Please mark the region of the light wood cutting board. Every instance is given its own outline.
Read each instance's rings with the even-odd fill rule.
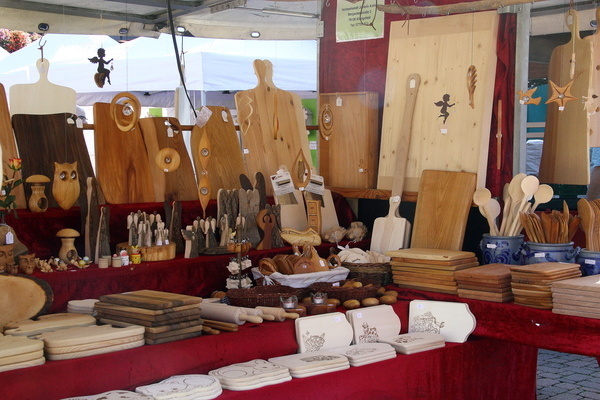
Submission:
[[[207,163],[207,168],[210,185],[211,198],[216,199],[219,189],[240,189],[239,174],[247,174],[241,147],[230,110],[226,107],[216,106],[206,106],[212,112],[211,116],[203,127],[194,126],[191,133],[191,150],[198,183],[200,178],[200,174],[203,169],[200,161],[199,148],[201,136],[206,134],[210,145],[211,153]]]
[[[409,311],[409,323],[408,332],[429,332],[442,334],[447,342],[454,342],[461,343],[465,342],[476,326],[476,321],[475,317],[470,310],[468,304],[451,302],[434,301],[424,300],[414,300],[410,302]]]
[[[52,303],[53,299],[53,293],[49,284],[43,280],[23,275],[0,275],[0,307],[0,328],[10,321],[14,321],[32,318],[34,318],[41,314],[45,313]]]
[[[416,206],[411,243],[411,247],[420,248],[455,250],[461,250],[463,243],[468,216],[476,183],[476,173],[426,170],[422,174],[419,191],[419,196]]]
[[[2,165],[5,166],[9,159],[15,158],[19,158],[19,155],[12,127],[8,103],[4,86],[0,82],[0,145],[2,153]],[[24,185],[17,186],[12,192],[16,197],[15,201],[18,208],[26,208],[27,204],[24,189]]]
[[[372,150],[379,147],[378,93],[374,92],[355,92],[353,93],[319,93],[319,126],[320,130],[319,147],[319,171],[328,186],[365,189],[375,188],[377,183],[378,153]]]
[[[191,160],[184,142],[183,132],[173,132],[171,138],[167,132],[168,126],[164,123],[168,121],[174,125],[179,126],[179,122],[173,118],[154,117],[152,118],[141,118],[138,123],[141,130],[148,158],[149,164],[148,168],[152,175],[152,180],[154,184],[154,190],[155,202],[171,201],[192,201],[197,199],[197,191],[194,171]],[[160,169],[156,161],[157,153],[164,148],[169,148],[175,150],[179,156],[180,162],[178,168],[166,172]]]
[[[548,71],[548,79],[562,89],[572,82],[570,93],[577,99],[564,104],[564,110],[559,110],[559,104],[555,102],[548,104],[543,146],[539,170],[539,178],[541,182],[559,184],[588,185],[590,180],[589,149],[589,125],[586,107],[582,106],[583,97],[587,97],[592,84],[592,42],[581,38],[579,32],[578,13],[574,10],[569,10],[565,16],[567,26],[572,34],[569,42],[554,49],[551,56]],[[575,57],[574,71],[571,61]]]
[[[248,176],[253,176],[258,172],[262,172],[266,176],[270,176],[276,173],[280,165],[292,165],[302,151],[305,160],[310,160],[310,153],[303,110],[299,96],[275,87],[272,80],[273,73],[272,64],[267,60],[254,60],[254,67],[258,80],[257,86],[253,89],[238,92],[235,96],[236,107],[238,111],[238,121],[242,134],[241,138]],[[267,194],[272,196],[272,188],[267,184]]]
[[[600,147],[600,97],[590,99],[588,95],[588,109],[587,109],[589,117],[589,147]],[[592,66],[592,78],[591,89],[593,94],[600,95],[600,51],[593,51]],[[597,29],[594,34],[588,36],[584,39],[592,42],[592,49],[600,49],[600,33]],[[595,8],[596,20],[600,20],[600,8]]]
[[[124,132],[120,130],[112,119],[110,111],[110,103],[94,103],[96,167],[96,174],[107,203],[115,204],[146,203],[155,201],[152,176],[148,167],[149,162],[141,132],[137,124],[131,132]]]
[[[596,275],[592,275],[590,276],[577,278],[565,280],[558,282],[553,283],[553,289],[569,289],[578,290],[583,293],[587,293],[591,292],[596,293],[600,293],[600,276]]]
[[[123,328],[116,328],[109,325],[90,325],[92,326],[75,327],[49,332],[42,333],[38,338],[44,341],[46,348],[61,348],[69,346],[73,346],[87,344],[94,342],[100,342],[131,337],[135,337],[145,334],[144,328],[140,326],[131,326]]]
[[[405,99],[404,83],[409,74],[417,71],[422,78],[415,109],[404,191],[415,192],[419,190],[421,171],[429,169],[463,171],[477,173],[477,187],[485,187],[494,83],[495,77],[498,15],[496,11],[411,20],[407,25],[404,20],[392,22],[390,34],[377,188],[391,190],[395,161],[394,151],[398,148],[399,133],[403,116],[402,110]],[[470,65],[477,67],[477,82],[474,94],[474,108],[470,107],[467,83],[467,73]],[[454,104],[449,110],[450,115],[446,122],[447,133],[440,130],[444,118],[439,118],[441,109],[434,104],[440,101],[447,93],[450,97],[448,104]]]
[[[37,320],[25,320],[10,322],[5,325],[5,334],[17,336],[30,336],[40,334],[40,333],[54,330],[77,326],[84,326],[95,325],[96,321],[95,318],[89,315],[70,313],[59,313],[40,316]]]

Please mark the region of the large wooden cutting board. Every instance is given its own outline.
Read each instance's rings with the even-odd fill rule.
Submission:
[[[12,321],[34,318],[46,312],[52,303],[53,299],[53,293],[51,288],[47,282],[43,280],[23,275],[0,275],[0,327],[3,327],[7,322]]]
[[[122,132],[111,118],[110,103],[94,103],[95,140],[96,162],[96,174],[107,203],[116,204],[143,203],[155,201],[152,178],[149,168],[149,162],[141,132],[137,124],[131,132]]]
[[[18,158],[19,155],[12,127],[8,103],[4,86],[0,82],[0,145],[2,154],[1,161],[3,166],[5,166],[9,159]],[[24,189],[24,185],[17,186],[12,192],[16,197],[15,201],[18,208],[26,208],[27,204]]]
[[[41,174],[53,179],[55,172],[54,163],[72,163],[77,162],[78,178],[80,189],[80,194],[77,204],[81,205],[87,202],[85,189],[87,177],[95,177],[88,150],[83,134],[83,129],[77,127],[73,118],[75,114],[65,113],[37,115],[29,114],[13,114],[12,119],[12,124],[19,149],[20,155],[23,160],[22,172],[25,177],[36,174]],[[53,197],[51,187],[47,187],[45,191],[50,207],[57,207],[58,204]],[[27,196],[31,195],[30,185],[26,185],[25,192]]]
[[[411,249],[403,249],[387,252],[386,254],[394,259],[394,261],[398,260],[416,262],[417,260],[434,261],[438,264],[443,265],[453,265],[463,263],[465,259],[471,259],[475,257],[475,253],[471,252],[453,250],[417,248],[415,245]]]
[[[197,188],[195,182],[195,176],[193,166],[184,141],[183,132],[174,132],[170,137],[168,133],[168,127],[165,122],[170,121],[175,125],[179,126],[179,122],[171,118],[153,117],[151,118],[141,118],[138,123],[141,130],[148,158],[149,164],[148,168],[151,173],[154,186],[154,194],[156,202],[170,201],[192,201],[197,199]],[[180,162],[178,168],[166,172],[160,169],[156,161],[157,155],[161,149],[169,148],[175,150],[179,156]]]
[[[253,177],[257,172],[261,172],[266,176],[274,175],[281,165],[292,165],[302,151],[305,160],[311,160],[301,101],[298,95],[276,88],[272,81],[272,64],[267,60],[254,60],[254,67],[258,80],[257,86],[253,89],[238,92],[235,96],[236,107],[238,112],[238,121],[242,134],[241,138],[248,175]],[[272,188],[267,184],[267,193],[272,196]]]
[[[404,20],[392,22],[391,26],[379,162],[378,189],[391,189],[395,162],[394,152],[398,147],[399,134],[403,116],[402,111],[406,94],[404,85],[409,74],[417,71],[421,77],[421,83],[415,108],[404,191],[415,192],[419,190],[421,171],[429,169],[463,171],[477,174],[477,187],[485,187],[495,71],[498,16],[496,11],[411,20],[407,25]],[[467,73],[470,65],[477,67],[477,82],[474,97],[474,108],[470,107],[467,85]],[[450,97],[449,103],[454,105],[449,110],[445,134],[440,129],[443,119],[439,118],[441,109],[436,105],[447,93]]]
[[[36,65],[39,75],[39,79],[36,83],[28,84],[18,84],[11,86],[9,97],[11,114],[44,114],[67,113],[76,113],[76,94],[75,90],[67,87],[54,84],[48,80],[48,71],[50,67],[50,62],[46,59],[38,59]]]
[[[567,26],[572,34],[569,42],[554,49],[551,56],[548,71],[548,79],[562,89],[572,82],[570,93],[577,99],[564,104],[564,110],[559,110],[559,103],[555,102],[548,104],[544,140],[539,170],[539,178],[541,182],[559,184],[588,185],[590,180],[589,149],[589,125],[587,111],[582,104],[583,97],[588,97],[592,82],[592,42],[581,38],[579,32],[578,15],[575,10],[569,10],[565,16]],[[572,67],[573,54],[575,58],[574,71]],[[552,99],[552,90],[548,99]]]
[[[463,243],[468,216],[476,183],[476,173],[427,170],[422,173],[419,191],[419,196],[416,206],[411,243],[411,247],[418,248],[453,250],[461,250]]]
[[[319,171],[328,186],[365,189],[375,188],[377,183],[378,153],[372,150],[379,147],[378,93],[374,92],[356,92],[352,93],[325,93],[319,94],[319,126],[320,130],[319,147]]]
[[[588,96],[588,110],[587,108],[589,119],[589,147],[600,147],[600,97],[597,96],[600,94],[600,51],[593,51],[592,66],[592,72],[591,93],[595,94],[596,96]],[[591,41],[593,49],[600,49],[600,33],[597,29],[594,34],[586,37],[585,40]],[[600,8],[595,8],[596,20],[600,20]]]
[[[229,108],[218,106],[206,106],[212,113],[205,125],[201,127],[194,125],[191,134],[191,151],[198,182],[200,178],[200,173],[203,169],[200,160],[199,150],[201,135],[206,135],[210,145],[211,153],[207,163],[207,169],[211,192],[211,198],[216,199],[219,188],[230,189],[240,189],[239,175],[248,173],[245,165],[240,143]]]

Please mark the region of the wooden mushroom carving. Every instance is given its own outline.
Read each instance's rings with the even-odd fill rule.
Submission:
[[[67,263],[71,262],[71,260],[76,260],[78,257],[78,253],[74,245],[75,238],[80,236],[79,232],[73,229],[69,228],[64,228],[57,232],[56,236],[60,238],[62,243],[61,247],[59,251],[58,256],[61,260]]]
[[[28,206],[31,212],[45,212],[48,207],[48,200],[45,193],[45,185],[43,184],[50,182],[50,180],[47,176],[43,175],[31,175],[26,179],[26,183],[30,183],[32,192],[30,197],[28,201]]]

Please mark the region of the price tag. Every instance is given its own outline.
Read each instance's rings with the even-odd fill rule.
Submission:
[[[595,265],[596,263],[596,261],[592,259],[585,259],[584,263],[587,264],[591,265]]]
[[[207,122],[210,118],[212,114],[212,111],[205,106],[203,106],[200,110],[196,120],[196,125],[199,127],[203,127]]]
[[[248,148],[244,148],[243,150],[243,154],[249,154],[250,152]]]
[[[540,253],[536,253],[534,254],[534,258],[541,258],[545,257],[546,253],[542,252],[538,252]]]
[[[323,195],[324,193],[324,179],[321,175],[311,174],[309,181],[305,189],[308,192],[313,193],[319,195]]]
[[[497,245],[493,243],[489,243],[485,246],[488,248],[493,249],[497,248]]]
[[[75,122],[76,122],[76,127],[80,129],[83,129],[83,120],[81,118],[77,118]]]
[[[341,97],[337,96],[336,99],[336,105],[337,107],[341,107],[343,105],[343,101]]]

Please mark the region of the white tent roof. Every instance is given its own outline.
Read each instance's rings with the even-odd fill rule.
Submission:
[[[44,58],[50,62],[48,78],[52,83],[73,88],[78,93],[86,93],[132,91],[152,92],[157,91],[171,91],[180,85],[171,35],[162,34],[158,39],[143,37],[121,44],[106,36],[49,34],[40,39],[44,46]],[[177,37],[177,44],[180,52],[184,50],[185,58],[186,84],[189,90],[221,91],[228,90],[243,90],[257,86],[252,64],[253,59],[269,59],[274,65],[274,82],[280,89],[302,91],[317,91],[317,41],[254,41],[182,37]],[[34,63],[40,57],[39,40],[24,48],[11,54],[0,62],[0,80],[7,88],[14,84],[38,82],[39,76]],[[105,48],[107,60],[113,59],[114,70],[110,74],[112,84],[98,89],[93,79],[97,66],[87,60],[95,56],[99,47]]]
[[[9,52],[4,49],[0,47],[0,60],[1,60],[10,54],[9,53]]]

